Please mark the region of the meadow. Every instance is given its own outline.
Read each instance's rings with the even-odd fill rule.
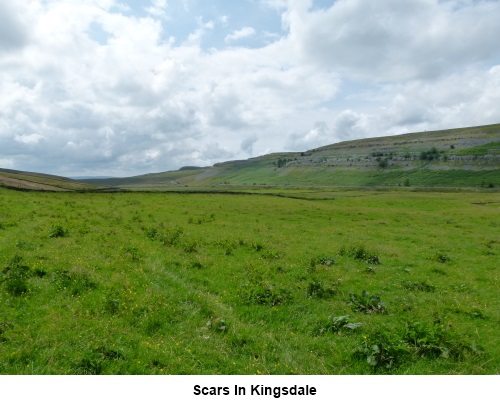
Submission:
[[[411,190],[361,190],[295,191],[276,195],[149,193],[72,193],[24,192],[0,188],[0,374],[265,374],[496,374],[500,372],[498,268],[499,259],[500,199],[496,192],[427,192]]]

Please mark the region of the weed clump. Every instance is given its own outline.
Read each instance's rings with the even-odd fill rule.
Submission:
[[[362,246],[352,246],[347,248],[343,246],[339,251],[339,255],[344,256],[350,257],[358,261],[363,261],[369,264],[381,264],[379,257],[377,253],[368,251]]]
[[[439,251],[436,251],[434,255],[432,257],[434,260],[440,263],[446,263],[451,261],[451,258],[447,255],[446,254]]]
[[[315,262],[318,264],[330,267],[336,263],[336,261],[335,257],[326,255],[320,255],[319,257],[315,259]]]
[[[355,359],[366,361],[373,371],[381,371],[379,370],[389,371],[400,366],[406,359],[410,353],[409,349],[399,337],[389,333],[378,331],[368,336],[364,336],[360,346],[357,349],[354,354]]]
[[[350,315],[345,315],[343,316],[334,317],[330,317],[325,321],[321,322],[316,329],[315,334],[318,335],[329,333],[339,334],[348,333],[352,332],[358,329],[362,326],[362,323],[354,323],[350,322]]]
[[[436,323],[431,325],[418,321],[406,322],[402,335],[403,341],[409,345],[417,357],[437,358],[438,357],[459,359],[464,357],[467,352],[477,354],[481,352],[481,349],[471,344],[462,342],[460,338],[453,333],[441,323]]]
[[[434,292],[436,289],[436,287],[426,281],[419,282],[415,282],[407,280],[406,280],[402,282],[402,284],[403,288],[408,291],[417,291],[430,292]]]
[[[355,294],[350,294],[349,304],[355,312],[371,313],[375,313],[386,314],[387,312],[386,307],[379,296],[375,295],[370,295],[367,291],[363,291],[361,295]]]
[[[14,296],[20,296],[28,292],[28,286],[27,281],[31,275],[30,267],[22,264],[23,258],[16,254],[9,264],[3,270],[0,276],[0,283],[5,285],[5,288],[8,293]]]
[[[291,293],[287,289],[281,288],[277,288],[273,285],[257,284],[254,283],[243,286],[240,290],[240,296],[245,303],[263,305],[274,306],[288,302],[291,300]]]
[[[0,343],[8,341],[8,339],[4,336],[3,336],[7,331],[13,327],[13,325],[11,322],[7,321],[0,321]]]
[[[309,284],[307,288],[307,294],[306,292],[308,298],[317,298],[324,299],[332,297],[338,293],[338,287],[339,283],[338,282],[328,287],[324,286],[322,282],[317,280],[312,280]]]
[[[51,238],[65,237],[69,235],[69,234],[68,230],[64,228],[60,225],[57,225],[53,226],[48,236]]]
[[[215,332],[224,334],[228,332],[228,326],[225,320],[220,318],[218,318],[214,320],[211,320],[206,324],[207,328]]]
[[[162,245],[173,246],[177,245],[180,241],[181,237],[184,233],[184,229],[179,226],[174,227],[174,228],[161,231],[156,228],[143,228],[145,234],[148,239],[153,240],[159,241]]]
[[[73,374],[82,375],[102,375],[107,365],[113,362],[126,359],[122,349],[115,350],[102,346],[88,352],[84,357],[77,361],[73,369]]]
[[[269,251],[264,253],[263,253],[261,257],[264,259],[271,260],[275,260],[279,259],[282,255],[278,251],[272,250]]]
[[[59,270],[55,272],[56,283],[60,291],[64,290],[69,292],[72,296],[76,296],[81,294],[89,290],[97,288],[97,283],[87,274],[83,272],[79,271]]]

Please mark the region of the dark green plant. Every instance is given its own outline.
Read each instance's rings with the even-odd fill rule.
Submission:
[[[216,318],[218,319],[211,320],[206,324],[207,328],[215,332],[220,333],[227,333],[228,331],[228,326],[225,320],[220,318]]]
[[[121,303],[120,299],[116,297],[110,296],[105,300],[104,307],[105,312],[106,312],[112,315],[116,315],[119,311]]]
[[[350,315],[344,315],[346,316],[331,317],[324,321],[320,323],[316,329],[316,334],[334,333],[337,334],[348,333],[354,331],[358,329],[362,326],[362,323],[354,323],[350,322]]]
[[[323,299],[332,297],[338,293],[338,283],[334,284],[330,286],[324,286],[322,282],[317,280],[313,280],[308,285],[306,294],[308,298],[318,298]]]
[[[364,261],[368,264],[380,264],[380,260],[378,254],[371,252],[367,250],[362,246],[352,246],[348,248],[342,247],[339,251],[340,256],[347,256],[359,261]]]
[[[125,246],[124,251],[129,259],[134,262],[138,262],[141,258],[138,248],[134,247],[126,247]]]
[[[186,254],[187,253],[190,254],[198,252],[199,244],[197,241],[188,241],[183,244],[182,248]]]
[[[466,353],[480,354],[482,350],[476,346],[465,342],[460,337],[456,335],[447,327],[441,323],[428,324],[420,321],[407,321],[402,334],[403,341],[409,345],[417,356],[433,358],[439,357],[460,359],[464,357]]]
[[[439,251],[436,251],[434,255],[433,256],[434,260],[435,260],[440,263],[446,263],[451,261],[451,258],[447,255],[446,254]]]
[[[60,225],[57,225],[53,226],[48,236],[51,238],[64,237],[68,236],[68,231]]]
[[[316,263],[326,266],[330,267],[336,263],[336,260],[334,256],[322,255],[317,258],[316,259]]]
[[[86,357],[77,362],[74,368],[72,373],[78,375],[98,375],[102,374],[103,368],[102,360],[94,357]]]
[[[23,265],[22,263],[23,259],[20,255],[15,255],[8,265],[5,267],[0,275],[0,283],[4,284],[6,291],[10,294],[14,296],[19,296],[24,294],[28,292],[28,286],[27,281],[30,277],[32,275],[29,266]]]
[[[263,253],[261,257],[264,259],[271,260],[276,260],[280,258],[282,256],[281,253],[280,253],[275,250],[271,250],[264,253]]]
[[[400,338],[389,333],[379,331],[368,336],[364,336],[361,344],[354,353],[354,358],[360,360],[366,361],[373,371],[389,371],[398,367],[406,360],[410,353],[408,348]]]
[[[251,245],[252,249],[256,251],[257,252],[258,252],[262,251],[264,247],[263,246],[262,244],[257,242],[253,242]]]
[[[157,240],[164,245],[170,246],[174,246],[178,244],[179,243],[181,238],[184,233],[184,229],[179,226],[177,226],[173,228],[160,233],[155,234],[155,239]]]
[[[370,295],[367,291],[363,291],[361,295],[355,294],[350,294],[349,304],[355,312],[372,313],[377,313],[384,314],[387,312],[385,304],[381,300],[379,296],[375,295]]]
[[[240,296],[246,304],[253,304],[274,306],[288,302],[291,298],[291,293],[287,290],[283,288],[277,288],[273,285],[257,284],[254,283],[243,286],[240,290]]]
[[[377,158],[378,163],[378,167],[382,169],[387,168],[389,165],[389,161],[386,157],[386,159],[381,159]]]
[[[426,281],[419,282],[415,282],[407,280],[406,280],[402,282],[402,284],[403,288],[408,291],[415,291],[434,292],[436,289],[436,287]]]
[[[420,160],[426,160],[431,161],[437,159],[439,159],[439,154],[441,153],[437,150],[438,149],[434,147],[427,151],[422,151],[420,155]]]
[[[76,296],[81,294],[87,291],[97,288],[97,283],[87,274],[83,272],[79,271],[57,270],[54,275],[56,283],[60,291],[68,291],[71,295]]]

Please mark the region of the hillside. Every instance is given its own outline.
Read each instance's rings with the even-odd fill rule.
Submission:
[[[88,184],[73,180],[63,177],[37,173],[25,172],[0,168],[0,186],[18,189],[28,190],[49,191],[94,191],[103,190],[102,186]]]
[[[86,183],[134,189],[169,189],[181,187],[246,186],[346,186],[363,187],[386,186],[449,187],[481,187],[492,188],[500,185],[500,124],[493,125],[416,133],[342,142],[303,152],[275,153],[245,160],[223,162],[204,168],[185,168],[181,170],[117,179],[86,179]]]

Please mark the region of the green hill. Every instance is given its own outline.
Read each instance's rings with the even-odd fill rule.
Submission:
[[[493,125],[416,133],[342,142],[303,152],[285,153],[275,153],[245,160],[231,161],[204,168],[187,167],[180,170],[125,178],[105,179],[89,179],[84,181],[91,184],[120,187],[131,189],[171,189],[181,187],[247,186],[341,186],[364,187],[387,186],[444,187],[482,187],[491,188],[500,186],[500,124]]]
[[[95,191],[102,190],[103,186],[88,184],[63,177],[45,174],[27,172],[5,169],[0,169],[0,186],[18,189],[28,190],[49,191]]]

